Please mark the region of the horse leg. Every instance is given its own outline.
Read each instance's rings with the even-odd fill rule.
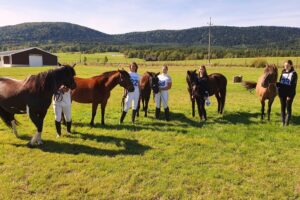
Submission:
[[[268,112],[267,110],[268,114],[268,121],[270,121],[271,108],[273,103],[274,99],[269,99],[268,104]]]
[[[138,101],[138,103],[136,115],[138,118],[139,116],[140,104],[141,98],[141,94]]]
[[[220,114],[223,114],[224,110],[225,103],[226,97],[226,88],[224,88],[224,89],[220,91],[220,99],[221,101]]]
[[[29,115],[31,120],[35,125],[37,129],[37,132],[32,138],[28,145],[31,147],[36,143],[39,145],[42,145],[43,143],[41,139],[42,130],[43,128],[43,124],[44,118],[46,114],[46,112],[40,113],[36,113],[32,111],[29,111]]]
[[[98,103],[97,102],[93,102],[92,105],[92,116],[90,124],[92,126],[94,126],[94,119],[97,111],[98,105]]]
[[[200,100],[197,99],[196,101],[198,110],[198,114],[199,114],[200,121],[202,121],[202,112],[201,105],[199,104],[201,104]]]
[[[217,100],[218,104],[218,114],[221,114],[221,98],[219,93],[216,93],[215,96]]]
[[[263,98],[261,101],[261,107],[262,105],[261,110],[261,120],[265,119],[264,118],[265,112],[264,113],[265,109],[265,101]]]
[[[17,123],[14,117],[14,115],[8,112],[2,108],[0,106],[0,117],[4,122],[5,124],[13,129],[13,132],[16,137],[20,137],[19,136],[17,132],[16,125]]]
[[[151,93],[150,95],[149,93],[149,96],[145,97],[145,105],[144,109],[145,113],[145,117],[147,117],[148,107],[149,102],[150,98]]]
[[[192,101],[192,116],[195,117],[195,99],[190,100]]]
[[[106,102],[102,102],[101,105],[101,124],[104,125],[105,125],[105,109],[107,104],[107,100]]]

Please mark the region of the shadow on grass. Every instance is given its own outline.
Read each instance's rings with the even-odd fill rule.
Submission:
[[[88,134],[84,134],[76,132],[75,134],[79,135],[84,139],[95,140],[99,142],[108,143],[113,143],[122,149],[117,150],[101,149],[81,144],[75,144],[67,143],[60,141],[43,140],[44,144],[39,146],[34,147],[44,152],[56,153],[63,154],[71,154],[75,155],[80,154],[86,154],[94,156],[108,156],[113,157],[119,155],[144,155],[144,153],[152,148],[150,146],[139,144],[138,140],[133,140],[122,138],[118,138],[110,136],[99,136]],[[27,147],[26,144],[19,145],[21,144],[11,144],[18,147]],[[30,140],[30,137],[24,136],[19,138],[28,141]]]
[[[223,124],[242,124],[246,125],[253,124],[255,123],[256,124],[259,122],[251,120],[254,119],[260,118],[260,113],[239,112],[238,112],[236,112],[232,113],[224,114],[222,117],[213,119],[213,122]],[[267,121],[267,118],[265,118],[264,121]]]
[[[161,115],[159,119],[155,119],[153,116],[149,116],[146,118],[154,120],[146,123],[139,123],[139,118],[144,118],[144,116],[142,116],[138,117],[135,124],[134,125],[127,121],[121,124],[106,124],[104,125],[97,123],[92,127],[97,128],[99,128],[109,130],[121,130],[125,129],[131,131],[137,131],[146,130],[162,132],[176,132],[184,134],[188,133],[188,131],[187,130],[183,130],[182,128],[193,127],[202,127],[203,123],[204,122],[200,122],[194,121],[194,120],[187,117],[182,113],[178,113],[170,112],[170,121],[165,121],[165,119],[164,112],[161,112]],[[73,122],[73,125],[76,126],[83,127],[90,126],[88,122]],[[181,129],[178,129],[179,126]]]

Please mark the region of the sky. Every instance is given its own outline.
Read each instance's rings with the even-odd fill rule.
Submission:
[[[170,29],[175,30],[196,27],[207,26],[211,16],[213,25],[238,26],[255,26],[259,25],[276,26],[300,27],[300,4],[299,0],[204,0],[46,0],[0,0],[0,26],[12,25],[27,22],[68,22],[92,28],[105,33],[113,34],[117,34],[138,31],[145,31],[161,29]]]

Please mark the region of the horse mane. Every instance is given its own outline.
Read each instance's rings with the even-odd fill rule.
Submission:
[[[124,75],[128,75],[129,78],[129,75],[127,71],[123,70],[114,70],[112,71],[108,71],[101,74],[97,76],[94,77],[98,77],[101,76],[107,78],[108,78],[114,73],[119,72],[123,74]]]
[[[55,69],[50,69],[50,70],[38,73],[39,74],[29,76],[25,81],[25,85],[32,91],[30,92],[40,93],[46,91],[48,91],[53,92],[56,87],[56,79],[59,78],[62,73],[69,69],[71,69],[70,73],[71,72],[74,77],[76,75],[75,72],[75,71],[72,67],[68,66],[62,66],[64,67],[59,67]]]

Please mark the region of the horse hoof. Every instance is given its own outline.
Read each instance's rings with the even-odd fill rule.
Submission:
[[[34,146],[35,145],[31,144],[31,142],[28,142],[27,145],[27,147],[32,148],[34,148]]]
[[[42,140],[38,141],[37,140],[37,145],[43,145],[44,143],[43,144]]]

